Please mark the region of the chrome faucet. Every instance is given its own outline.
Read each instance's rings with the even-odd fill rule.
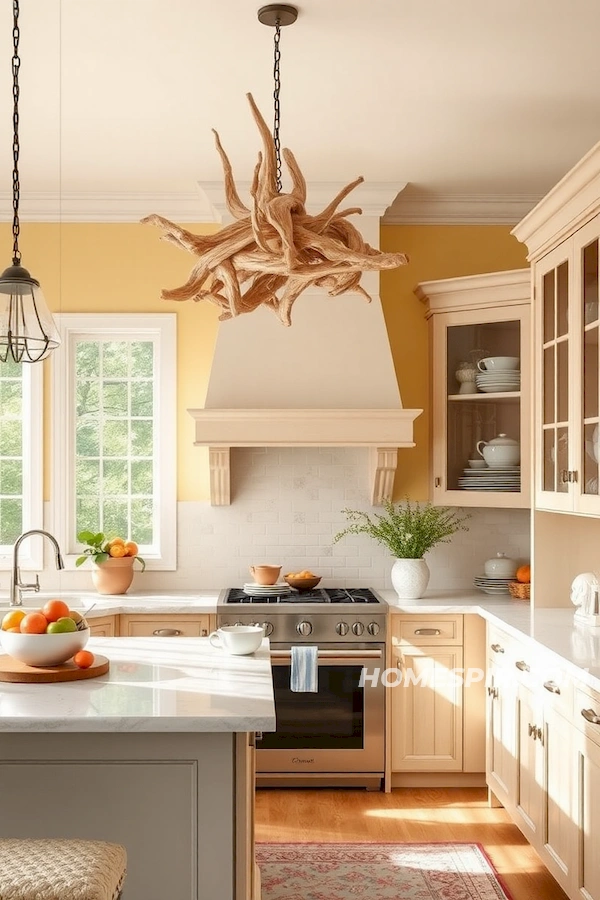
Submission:
[[[61,552],[57,541],[53,535],[46,531],[39,529],[32,529],[21,534],[17,539],[13,547],[13,558],[12,571],[10,585],[10,606],[22,606],[22,600],[21,593],[28,591],[38,592],[40,589],[39,578],[36,574],[34,583],[22,583],[20,579],[20,570],[18,566],[18,554],[20,545],[24,539],[32,535],[40,535],[49,539],[54,546],[56,567],[59,570],[64,569],[64,564]]]

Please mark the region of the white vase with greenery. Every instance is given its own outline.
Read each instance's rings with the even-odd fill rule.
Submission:
[[[400,504],[384,501],[385,514],[370,514],[360,511],[347,509],[341,510],[352,524],[335,535],[334,544],[347,534],[366,534],[387,548],[395,559],[391,573],[392,585],[400,599],[418,599],[422,597],[428,585],[430,573],[424,555],[437,544],[448,542],[457,531],[467,531],[465,523],[469,516],[451,508],[434,506],[430,503],[420,503],[407,500]]]

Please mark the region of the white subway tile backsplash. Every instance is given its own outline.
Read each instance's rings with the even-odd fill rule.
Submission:
[[[183,502],[178,505],[178,566],[175,572],[150,572],[136,576],[136,588],[162,589],[220,588],[247,582],[249,564],[265,562],[281,563],[284,572],[311,569],[322,575],[323,585],[370,586],[376,589],[390,589],[392,558],[387,550],[363,535],[348,536],[333,545],[333,536],[348,524],[342,508],[357,508],[376,515],[378,510],[370,506],[367,457],[364,448],[235,448],[233,501],[230,507],[211,507],[208,503]],[[449,543],[436,546],[426,557],[431,571],[430,588],[470,588],[474,576],[482,573],[485,560],[499,551],[524,561],[529,559],[529,510],[472,509],[468,532],[458,532]],[[42,581],[45,590],[89,588],[91,584],[89,569],[57,573],[50,562]]]

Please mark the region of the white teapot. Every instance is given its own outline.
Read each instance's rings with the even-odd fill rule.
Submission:
[[[520,457],[520,444],[515,440],[502,433],[490,441],[486,442],[482,440],[477,443],[476,447],[477,451],[484,459],[489,466],[498,467],[507,467],[519,465]]]

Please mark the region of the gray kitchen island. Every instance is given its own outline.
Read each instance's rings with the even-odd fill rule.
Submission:
[[[60,684],[0,684],[0,837],[94,838],[122,843],[128,852],[128,874],[122,900],[257,900],[258,890],[254,861],[254,732],[275,730],[275,713],[268,641],[254,654],[242,657],[229,656],[210,646],[207,638],[91,638],[87,648],[110,659],[110,672],[99,678]]]

